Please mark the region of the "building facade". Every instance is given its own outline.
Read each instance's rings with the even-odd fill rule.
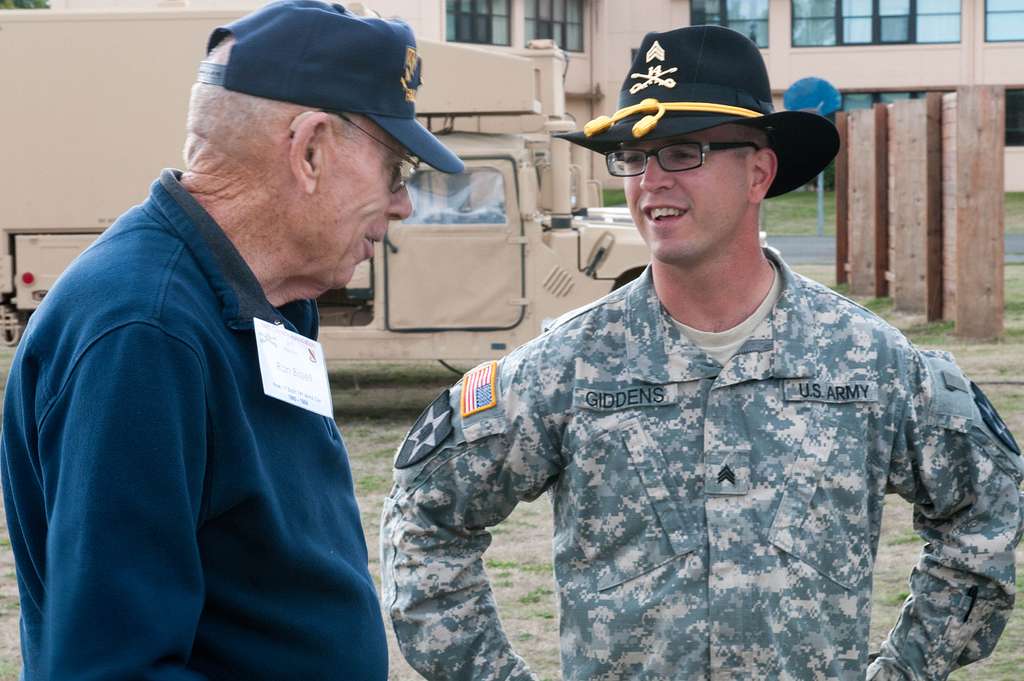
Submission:
[[[566,75],[567,110],[581,125],[599,115],[615,112],[618,91],[634,50],[646,32],[703,23],[723,24],[749,35],[762,48],[779,109],[785,89],[800,78],[815,76],[827,79],[843,93],[843,109],[854,109],[969,85],[1001,85],[1006,87],[1006,129],[1005,174],[1007,191],[1024,191],[1024,0],[369,0],[363,4],[385,16],[402,16],[424,38],[479,44],[497,50],[522,49],[532,38],[554,39],[569,57]],[[49,0],[52,8],[188,6],[197,8],[256,7],[261,0]],[[578,161],[592,164],[593,175],[611,183],[600,160],[581,154]]]

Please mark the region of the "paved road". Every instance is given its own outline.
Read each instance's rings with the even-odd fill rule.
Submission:
[[[796,236],[782,236],[769,234],[767,240],[770,245],[780,250],[787,262],[794,264],[824,264],[833,263],[835,259],[835,248],[834,237]],[[1005,235],[1005,244],[1006,262],[1024,262],[1024,234]]]

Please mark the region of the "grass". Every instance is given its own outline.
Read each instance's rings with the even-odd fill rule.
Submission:
[[[811,191],[795,191],[766,201],[762,221],[762,228],[770,234],[785,235],[816,235],[817,221],[816,192]],[[1007,192],[1004,200],[1005,234],[1024,234],[1024,192]],[[829,190],[825,195],[825,216],[824,233],[832,237],[835,233],[835,193]]]
[[[424,407],[460,376],[439,364],[430,362],[402,364],[374,363],[357,364],[348,362],[331,364],[330,381],[336,417],[358,416],[363,417],[404,417],[411,423]],[[473,367],[459,367],[466,370]]]
[[[607,206],[618,206],[625,205],[626,203],[624,190],[620,189],[603,189],[604,205]]]
[[[518,598],[519,603],[526,605],[534,605],[542,602],[551,600],[549,597],[553,595],[552,589],[545,587],[539,587]]]
[[[894,534],[885,538],[885,544],[890,546],[923,543],[923,541],[917,533],[911,530],[909,530],[901,534]]]
[[[1006,232],[1015,234],[1024,233],[1024,192],[1013,192],[1005,194],[1005,210]]]
[[[795,191],[764,202],[761,222],[763,230],[770,235],[817,235],[817,193],[813,191]],[[835,193],[830,191],[824,195],[824,221],[823,226],[825,235],[835,236]]]
[[[815,235],[817,231],[817,197],[814,191],[796,191],[765,201],[761,227],[770,235]],[[1007,234],[1024,234],[1024,192],[1010,192],[1005,194],[1005,230]],[[825,212],[824,231],[826,235],[835,236],[835,193],[829,190],[825,195]],[[604,194],[605,206],[625,205],[624,191],[620,189],[605,189]]]

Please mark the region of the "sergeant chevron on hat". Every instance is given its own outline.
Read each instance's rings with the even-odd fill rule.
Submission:
[[[813,178],[825,168],[839,149],[839,136],[832,123],[818,114],[800,111],[774,111],[767,71],[759,48],[744,35],[724,27],[709,25],[689,27],[646,35],[620,90],[617,112],[609,116],[601,116],[587,123],[582,131],[562,135],[566,140],[603,154],[635,142],[676,137],[728,123],[743,124],[763,130],[768,136],[770,147],[778,158],[778,174],[766,197],[773,197],[795,189]]]

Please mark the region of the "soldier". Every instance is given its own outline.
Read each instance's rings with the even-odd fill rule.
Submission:
[[[385,505],[381,540],[384,602],[406,659],[429,679],[535,679],[502,631],[481,557],[491,538],[486,529],[504,520],[518,503],[549,491],[554,511],[554,569],[560,599],[562,676],[571,680],[671,679],[934,680],[993,651],[1014,602],[1014,550],[1022,532],[1020,449],[984,396],[945,353],[917,351],[898,331],[856,304],[790,270],[776,252],[759,247],[757,215],[762,199],[791,191],[819,173],[837,152],[838,136],[828,120],[807,112],[773,112],[766,68],[754,43],[726,28],[703,26],[646,35],[620,93],[620,111],[592,122],[568,140],[605,154],[610,174],[623,177],[631,215],[651,251],[652,263],[642,277],[589,306],[566,315],[542,336],[503,359],[477,367],[431,405],[410,432],[395,458],[395,486]],[[879,539],[884,497],[891,491],[914,503],[916,527],[926,542],[898,622],[876,654],[868,654],[873,562]]]

